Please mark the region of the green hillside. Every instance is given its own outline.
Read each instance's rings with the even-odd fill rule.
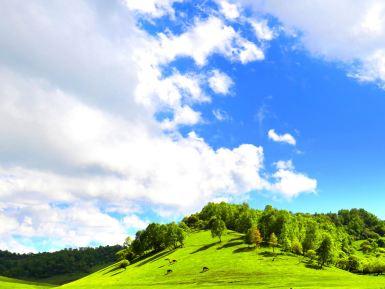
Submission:
[[[0,277],[0,289],[46,289],[54,287],[52,285],[42,284],[14,279],[9,278],[5,277]]]
[[[116,266],[110,266],[75,282],[64,285],[60,288],[70,289],[111,288],[168,288],[203,288],[207,287],[220,288],[350,288],[385,288],[385,276],[367,276],[350,273],[330,266],[320,270],[307,267],[306,258],[288,254],[281,254],[277,249],[275,257],[270,248],[260,248],[256,250],[244,243],[242,234],[229,231],[223,237],[222,243],[218,243],[218,239],[213,239],[209,231],[202,231],[197,233],[191,233],[186,239],[184,247],[176,250],[166,250],[130,265],[125,269],[120,269]],[[178,261],[170,265],[166,258]],[[206,272],[201,272],[204,266],[210,269]],[[168,269],[173,271],[166,275]]]

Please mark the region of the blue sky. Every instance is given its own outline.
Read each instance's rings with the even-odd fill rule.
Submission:
[[[284,0],[258,1],[117,0],[106,3],[101,1],[31,1],[22,5],[16,1],[3,4],[0,20],[0,223],[0,248],[19,252],[55,250],[59,248],[121,243],[126,235],[144,227],[151,221],[168,222],[198,210],[209,201],[249,202],[256,209],[268,204],[294,211],[317,212],[337,211],[342,208],[363,207],[383,218],[385,158],[383,124],[385,120],[385,4],[374,0],[358,3],[352,0],[336,1],[292,1],[289,7]],[[349,11],[342,17],[337,11]]]

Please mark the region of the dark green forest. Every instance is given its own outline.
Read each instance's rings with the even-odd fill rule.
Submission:
[[[23,254],[18,254],[5,251],[0,251],[0,275],[10,277],[21,279],[42,279],[59,275],[75,273],[82,273],[87,274],[91,272],[95,266],[110,264],[116,260],[116,253],[123,248],[118,245],[115,246],[102,246],[95,248],[66,249],[51,253]]]

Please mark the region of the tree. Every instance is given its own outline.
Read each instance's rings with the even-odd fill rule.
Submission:
[[[223,240],[221,239],[223,234],[226,229],[226,226],[223,220],[217,217],[212,217],[209,224],[210,226],[211,234],[213,238],[216,237],[218,237],[220,242]]]
[[[318,263],[321,269],[325,264],[326,264],[331,262],[333,257],[333,241],[330,235],[325,235],[318,249],[317,250],[318,259]]]
[[[253,227],[249,229],[246,235],[246,240],[248,244],[254,244],[257,249],[263,241],[261,234],[259,230],[256,226],[253,226]]]
[[[123,247],[127,248],[131,246],[132,242],[132,240],[130,236],[126,237],[126,238],[123,244]]]
[[[294,254],[301,255],[303,254],[303,250],[302,245],[298,240],[299,239],[295,239],[295,241],[294,239],[291,246],[291,250]]]
[[[179,243],[182,247],[183,245],[183,244],[185,236],[183,229],[178,226],[177,224],[173,223],[167,225],[167,231],[165,239],[166,248],[172,246],[173,248],[177,248]]]
[[[274,232],[272,233],[271,233],[269,241],[269,245],[273,248],[273,254],[274,252],[275,247],[278,245],[278,240]]]
[[[314,221],[312,221],[307,224],[307,225],[305,237],[302,243],[303,251],[306,252],[312,249],[313,251],[316,247],[318,236],[318,232],[317,223]]]

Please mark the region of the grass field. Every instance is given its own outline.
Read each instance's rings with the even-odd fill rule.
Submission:
[[[52,285],[42,284],[31,282],[14,279],[4,277],[0,277],[0,289],[46,289],[54,287]]]
[[[190,235],[186,240],[185,247],[174,251],[164,251],[139,262],[131,265],[125,270],[110,266],[77,281],[62,286],[63,289],[91,289],[149,288],[153,289],[162,288],[256,288],[342,288],[348,289],[357,288],[374,289],[385,288],[385,276],[363,276],[354,274],[334,268],[328,268],[321,270],[309,268],[301,257],[278,254],[275,258],[269,248],[253,249],[244,244],[240,235],[231,231],[224,236],[222,243],[218,244],[217,239],[212,239],[209,232],[198,232]],[[175,264],[169,265],[167,258],[178,260]],[[210,271],[202,272],[204,266],[208,267]],[[165,274],[168,269],[173,270],[171,274]]]

